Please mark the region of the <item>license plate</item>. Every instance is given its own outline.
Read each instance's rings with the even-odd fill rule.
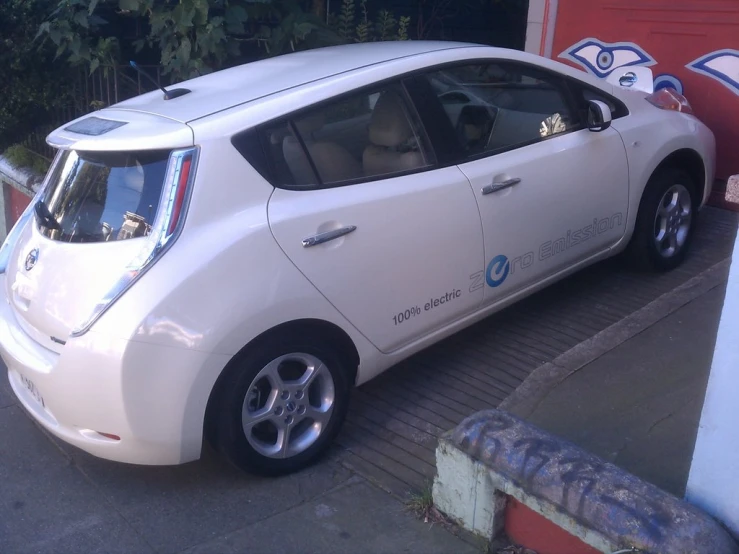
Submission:
[[[32,381],[23,375],[20,375],[20,379],[26,388],[33,397],[41,406],[45,408],[45,404],[42,396]]]

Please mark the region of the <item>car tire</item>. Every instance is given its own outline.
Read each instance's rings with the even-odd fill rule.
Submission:
[[[285,475],[308,467],[324,454],[340,430],[346,415],[351,387],[346,357],[330,345],[316,330],[304,329],[270,336],[252,343],[231,362],[219,380],[208,408],[208,437],[215,450],[222,454],[235,466],[247,472],[265,476]]]
[[[670,271],[682,264],[691,245],[697,220],[696,186],[689,174],[683,170],[675,168],[666,168],[655,173],[647,184],[640,205],[633,237],[629,246],[628,253],[633,265],[641,269],[656,271]]]

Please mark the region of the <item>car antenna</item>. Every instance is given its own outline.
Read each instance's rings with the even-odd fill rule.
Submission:
[[[138,65],[135,61],[131,60],[129,63],[137,72],[147,78],[147,79],[164,93],[164,99],[167,100],[173,99],[182,96],[191,92],[189,89],[180,88],[169,91],[162,86],[156,81]]]

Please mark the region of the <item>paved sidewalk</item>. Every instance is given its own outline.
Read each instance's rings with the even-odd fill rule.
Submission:
[[[411,552],[434,554],[479,554],[480,545],[462,540],[438,525],[424,524],[399,501],[330,459],[301,473],[278,479],[264,479],[245,475],[208,453],[202,461],[175,467],[138,467],[99,460],[46,436],[13,401],[4,374],[0,380],[0,554],[106,554],[110,553],[135,554],[188,552],[192,554],[265,553],[277,552],[303,554]]]
[[[551,432],[569,440],[605,459],[679,497],[683,497],[691,461],[724,298],[725,282],[723,278],[719,283],[639,333],[577,370],[539,394],[538,403],[512,402],[508,410]]]

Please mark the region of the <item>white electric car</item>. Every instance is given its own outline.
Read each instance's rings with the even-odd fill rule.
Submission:
[[[166,91],[154,91],[78,119],[52,132],[47,141],[59,150],[41,189],[0,250],[0,347],[14,393],[33,418],[53,435],[99,457],[136,464],[179,464],[199,458],[205,437],[236,466],[266,475],[295,471],[316,459],[340,429],[351,389],[425,347],[594,262],[627,250],[631,258],[658,270],[674,269],[687,254],[697,212],[709,195],[714,176],[715,141],[711,132],[694,116],[687,100],[672,90],[651,91],[651,70],[625,67],[606,81],[544,58],[520,52],[470,44],[413,41],[332,47],[276,57],[192,79]]]

